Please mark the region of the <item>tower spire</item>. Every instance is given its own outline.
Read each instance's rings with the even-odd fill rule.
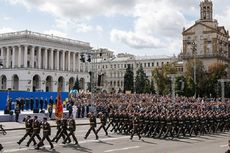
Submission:
[[[213,4],[211,0],[202,0],[200,4],[200,20],[211,21],[213,20]]]

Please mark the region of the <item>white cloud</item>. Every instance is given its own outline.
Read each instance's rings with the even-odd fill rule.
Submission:
[[[181,34],[182,28],[181,26],[185,24],[186,20],[182,13],[173,7],[169,7],[168,0],[158,0],[152,1],[148,3],[144,0],[136,5],[134,13],[136,20],[134,24],[133,31],[122,31],[115,28],[111,33],[111,41],[117,41],[122,42],[134,48],[168,48],[169,50],[173,49],[174,51],[179,49],[174,47],[180,46],[173,40],[178,40]]]
[[[180,52],[181,46],[181,35],[183,27],[187,28],[197,20],[199,19],[199,1],[189,0],[48,0],[4,0],[9,2],[12,4],[20,4],[25,6],[29,10],[37,9],[43,12],[47,12],[54,16],[56,23],[55,28],[61,31],[67,31],[81,33],[87,33],[91,38],[91,33],[106,33],[109,28],[110,39],[114,44],[118,43],[122,43],[132,48],[139,49],[146,48],[161,49]],[[227,29],[230,29],[230,7],[230,1],[213,0],[215,17],[218,19],[220,24],[226,26]],[[125,16],[133,19],[133,24],[128,28],[126,27],[121,29],[117,28],[112,25],[105,25],[104,23],[93,25],[90,21],[99,17],[109,17],[112,16]],[[122,21],[121,25],[126,23],[126,21]],[[104,34],[103,36],[109,36]],[[109,38],[103,38],[107,40]]]

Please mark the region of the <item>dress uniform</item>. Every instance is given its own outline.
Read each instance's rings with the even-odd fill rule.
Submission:
[[[96,137],[97,140],[98,138],[98,137],[97,133],[95,129],[96,125],[96,120],[95,116],[91,113],[89,113],[89,117],[90,127],[85,136],[84,139],[87,139],[88,135],[90,134],[91,130],[93,131]]]
[[[67,142],[71,142],[70,138],[67,132],[68,126],[67,119],[65,118],[63,118],[61,122],[61,126],[62,128],[60,133],[57,138],[55,142],[57,143],[61,137],[64,137],[69,141]],[[63,142],[64,144],[65,142],[65,138]]]
[[[132,139],[135,133],[136,134],[137,134],[139,138],[139,141],[141,139],[139,126],[140,122],[138,114],[135,114],[133,118],[133,130],[130,138],[132,141]]]
[[[103,129],[104,130],[106,135],[108,135],[108,133],[105,127],[106,125],[106,119],[105,115],[101,112],[100,111],[99,116],[101,124],[101,125],[97,130],[96,132],[98,133],[101,129],[102,127]]]
[[[35,137],[36,136],[39,140],[40,142],[41,140],[41,138],[39,134],[40,134],[41,124],[37,118],[37,116],[34,116],[33,123],[32,122],[33,131],[32,135],[27,143],[26,147],[27,146],[28,148],[32,140],[33,141]]]
[[[56,139],[57,141],[57,138],[60,134],[62,130],[62,124],[61,120],[57,120],[56,122],[57,126],[57,132],[55,136],[52,140],[53,143]],[[62,135],[63,141],[65,140],[65,135]]]
[[[31,137],[33,132],[32,125],[33,119],[32,121],[31,116],[27,116],[25,119],[26,134],[17,142],[19,145],[25,140],[27,136],[30,136]],[[32,140],[34,143],[35,146],[36,144],[36,142],[33,138]]]
[[[78,143],[77,139],[75,135],[76,125],[75,120],[72,118],[70,118],[68,123],[69,127],[68,126],[69,133],[67,138],[66,136],[66,139],[64,141],[65,144],[68,138],[69,136],[69,139],[71,135],[72,137],[75,142],[75,144],[79,144]]]
[[[54,147],[49,137],[51,134],[51,129],[50,125],[47,121],[47,120],[46,116],[44,119],[43,117],[42,129],[43,127],[43,137],[42,138],[35,149],[38,149],[42,146],[45,139],[49,142],[51,149],[55,148]]]

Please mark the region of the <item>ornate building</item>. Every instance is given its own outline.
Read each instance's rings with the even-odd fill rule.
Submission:
[[[88,43],[74,40],[58,37],[51,35],[42,34],[29,31],[19,31],[21,32],[6,33],[0,35],[0,56],[1,60],[0,83],[0,89],[3,90],[12,89],[10,90],[29,91],[38,91],[36,90],[55,92],[59,89],[63,91],[67,92],[71,89],[74,84],[77,75],[80,80],[80,85],[82,89],[87,89],[87,82],[89,82],[89,74],[87,73],[80,72],[80,54],[82,51],[91,50],[90,44]]]
[[[184,28],[182,33],[183,37],[183,49],[182,56],[184,64],[184,69],[186,72],[185,66],[187,61],[194,58],[198,59],[202,61],[204,65],[206,70],[207,70],[210,65],[219,62],[228,65],[230,60],[230,54],[229,49],[230,45],[229,40],[229,32],[223,27],[225,26],[219,26],[217,20],[213,20],[213,4],[211,0],[205,0],[200,2],[200,18],[199,20],[195,22],[195,24],[187,29]],[[194,49],[193,45],[195,45],[196,50],[194,53],[193,47]]]
[[[112,52],[107,49],[101,49],[103,48],[95,50],[92,55],[91,53],[92,59],[89,63],[87,60],[83,63],[81,63],[81,70],[85,72],[90,72],[94,73],[90,76],[93,76],[91,81],[98,90],[109,92],[114,91],[118,92],[119,90],[123,90],[124,86],[124,77],[126,70],[129,64],[133,68],[134,74],[134,79],[136,75],[136,72],[141,65],[142,65],[143,68],[149,80],[152,76],[152,70],[155,68],[160,67],[165,64],[170,63],[177,61],[177,57],[163,56],[158,56],[140,57],[125,53],[121,53],[116,56]],[[179,68],[183,68],[180,65]],[[184,70],[179,69],[182,71]]]

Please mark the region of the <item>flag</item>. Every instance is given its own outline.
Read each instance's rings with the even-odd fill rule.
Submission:
[[[56,120],[60,120],[62,118],[63,114],[63,107],[62,103],[60,90],[59,89],[57,99],[57,103],[55,109],[55,114]]]

